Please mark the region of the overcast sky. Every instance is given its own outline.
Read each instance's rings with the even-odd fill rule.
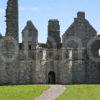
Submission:
[[[78,11],[85,11],[86,15],[86,17],[95,29],[97,30],[98,34],[100,34],[100,0],[19,0],[19,32],[20,36],[19,37],[21,42],[21,32],[24,27],[26,24],[27,20],[32,20],[33,24],[35,25],[38,30],[39,34],[39,42],[46,42],[47,36],[47,28],[48,20],[51,19],[58,19],[60,21],[61,29],[61,36],[70,25],[73,21],[73,18],[75,18]],[[2,35],[5,35],[5,28],[6,30],[5,21],[5,12],[7,0],[1,0],[0,5],[0,33],[2,33]]]

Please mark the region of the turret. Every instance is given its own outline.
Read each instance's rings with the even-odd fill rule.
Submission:
[[[6,36],[11,36],[18,41],[18,32],[19,34],[18,29],[18,0],[8,0],[7,4],[6,15]]]
[[[51,48],[59,47],[60,43],[61,43],[60,32],[60,28],[59,21],[56,19],[52,19],[54,20],[49,20],[48,25],[48,32],[47,45],[50,49]]]
[[[35,46],[38,42],[38,32],[36,28],[31,21],[27,21],[27,23],[25,27],[22,32],[22,41],[24,44],[26,40],[28,43],[28,45]]]

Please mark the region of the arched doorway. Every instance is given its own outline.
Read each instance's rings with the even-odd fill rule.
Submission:
[[[48,83],[51,84],[55,84],[55,74],[52,70],[50,73],[49,71],[48,78]]]

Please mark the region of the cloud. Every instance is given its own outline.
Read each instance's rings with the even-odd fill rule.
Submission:
[[[18,9],[21,11],[37,11],[41,8],[35,7],[22,7]]]
[[[0,15],[4,15],[5,13],[5,9],[0,8]]]
[[[43,8],[37,7],[21,7],[20,6],[19,11],[48,11],[53,9],[50,7],[41,7]]]
[[[22,7],[18,9],[21,11],[38,11],[40,9],[37,7]],[[5,13],[5,9],[0,8],[0,15],[4,15]]]
[[[42,7],[44,8],[36,7],[21,7],[20,6],[19,11],[41,11],[39,10],[43,11],[47,10],[45,11],[52,10],[52,8],[48,7]],[[4,15],[5,13],[5,9],[0,8],[0,15]]]

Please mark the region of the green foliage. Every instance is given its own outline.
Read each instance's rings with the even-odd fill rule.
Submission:
[[[100,85],[70,85],[66,86],[66,90],[60,97],[59,96],[57,100],[100,100]]]
[[[43,85],[23,85],[19,86],[0,86],[0,100],[34,100],[35,98],[43,93],[43,91],[49,88],[49,86]]]

